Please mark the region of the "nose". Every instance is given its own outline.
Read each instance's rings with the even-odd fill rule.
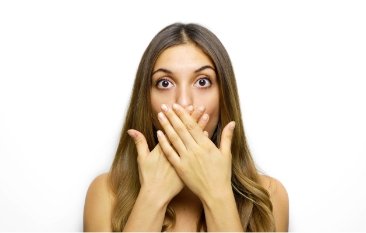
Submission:
[[[176,103],[177,103],[183,107],[186,107],[193,104],[192,99],[192,94],[190,89],[186,87],[181,87],[178,92],[177,95],[176,99]]]

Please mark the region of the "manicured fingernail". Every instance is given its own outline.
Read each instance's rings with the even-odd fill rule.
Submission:
[[[162,110],[166,112],[168,111],[168,107],[164,104],[162,104],[161,107]]]
[[[161,112],[158,113],[158,117],[160,120],[164,120],[165,118],[164,114]]]
[[[235,122],[231,122],[229,128],[232,130],[234,130],[235,126]]]
[[[205,113],[202,118],[204,121],[207,121],[209,116],[207,116],[209,115]]]

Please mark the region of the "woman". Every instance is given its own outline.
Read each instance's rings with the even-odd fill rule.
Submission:
[[[86,199],[84,213],[84,231],[91,231],[276,231],[288,231],[288,199],[286,191],[280,182],[273,178],[259,174],[250,155],[244,132],[235,77],[229,57],[225,49],[217,37],[207,29],[197,24],[177,24],[166,27],[155,36],[147,48],[139,65],[130,102],[116,155],[110,173],[98,176],[90,185]]]

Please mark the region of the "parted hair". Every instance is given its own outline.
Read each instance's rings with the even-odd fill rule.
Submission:
[[[256,168],[247,143],[241,113],[237,86],[233,68],[228,53],[216,35],[206,28],[197,24],[190,24],[174,23],[161,30],[152,40],[146,49],[139,64],[137,71],[129,104],[115,157],[109,175],[110,187],[114,194],[115,200],[112,215],[112,231],[122,231],[127,221],[138,195],[140,188],[137,159],[137,151],[134,142],[127,134],[127,129],[135,129],[141,132],[146,138],[150,151],[159,143],[156,137],[156,129],[152,123],[153,115],[150,97],[150,93],[152,86],[152,74],[155,63],[162,52],[168,48],[183,44],[191,43],[199,47],[211,60],[215,67],[219,88],[219,121],[211,140],[219,147],[223,127],[231,121],[236,122],[231,149],[232,155],[232,176],[231,181],[236,203],[244,231],[275,231],[275,226],[269,192],[259,183],[259,174]],[[173,208],[168,205],[166,217],[161,231],[169,230],[175,223],[175,213]],[[202,228],[207,229],[202,212],[201,219],[196,230]]]

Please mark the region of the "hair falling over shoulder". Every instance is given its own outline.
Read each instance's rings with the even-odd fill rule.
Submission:
[[[221,127],[232,121],[236,122],[232,146],[232,186],[243,229],[247,231],[275,231],[275,226],[272,211],[272,205],[269,194],[259,183],[259,176],[248,147],[244,131],[236,82],[230,59],[224,47],[216,36],[206,28],[196,24],[187,24],[175,23],[161,30],[152,40],[143,55],[138,68],[129,105],[121,134],[119,143],[111,169],[110,176],[111,188],[115,196],[115,205],[113,210],[112,221],[113,231],[122,231],[132,210],[140,189],[137,160],[137,152],[134,143],[128,135],[127,130],[133,128],[144,134],[151,151],[157,144],[157,140],[152,122],[147,120],[153,117],[150,100],[151,78],[154,65],[159,55],[166,49],[172,46],[187,43],[192,43],[200,47],[212,60],[216,69],[220,90],[220,119],[214,134],[211,139],[216,145],[220,145]],[[162,230],[168,230],[175,222],[175,212],[169,205]],[[205,229],[204,217],[201,217],[201,221],[197,229],[201,226]]]

